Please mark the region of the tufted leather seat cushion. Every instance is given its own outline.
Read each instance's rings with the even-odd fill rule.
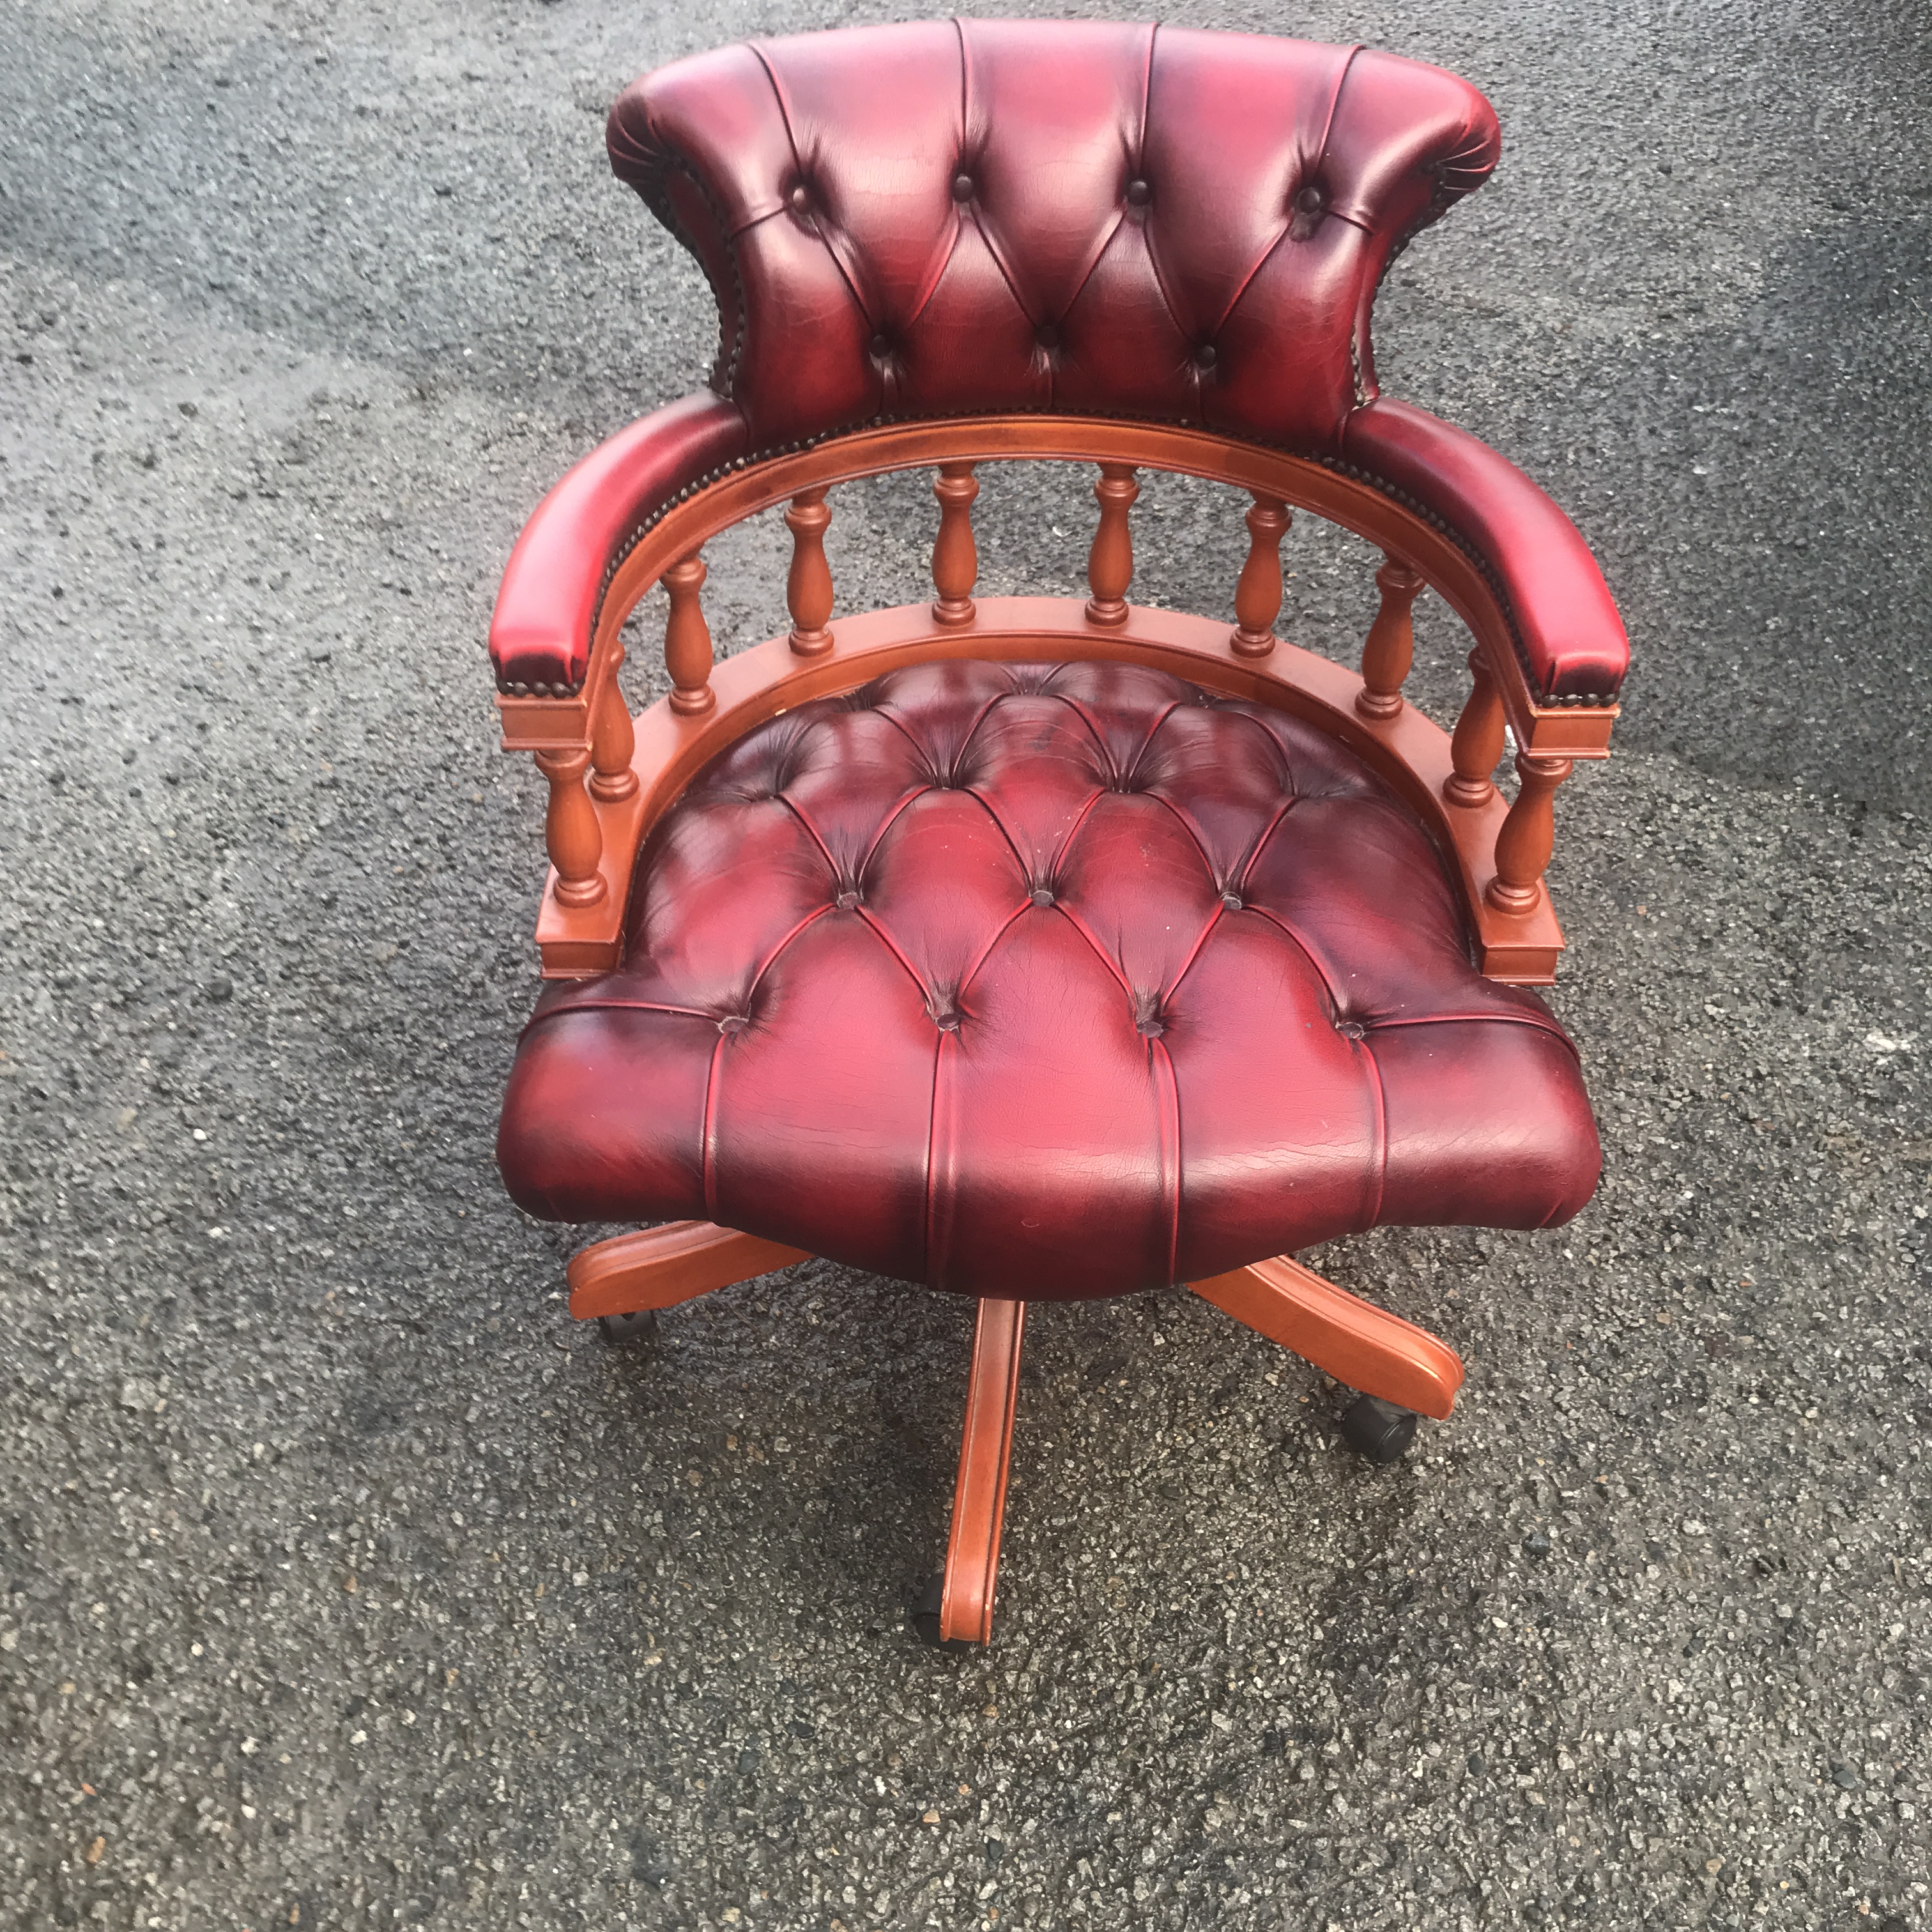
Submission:
[[[1485,980],[1472,966],[1460,900],[1422,825],[1352,753],[1294,718],[1126,664],[953,662],[925,664],[783,715],[751,733],[707,768],[640,854],[622,967],[546,992],[519,1048],[502,1120],[499,1157],[512,1193],[532,1213],[570,1221],[705,1218],[884,1274],[979,1294],[1070,1299],[1198,1279],[1379,1223],[1547,1226],[1568,1218],[1592,1192],[1600,1154],[1574,1047],[1534,994]]]

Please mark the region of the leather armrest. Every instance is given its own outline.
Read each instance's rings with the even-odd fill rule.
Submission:
[[[1628,644],[1622,620],[1591,550],[1568,516],[1527,475],[1480,440],[1419,408],[1381,398],[1352,412],[1344,427],[1342,453],[1347,463],[1438,520],[1484,566],[1510,617],[1516,660],[1532,701],[1539,705],[1614,703],[1628,664]]]
[[[574,466],[545,496],[524,526],[506,567],[490,624],[490,649],[499,689],[520,694],[563,697],[580,688],[588,671],[594,626],[611,566],[622,548],[649,517],[684,489],[744,452],[746,429],[736,405],[704,392],[653,412],[613,436]]]

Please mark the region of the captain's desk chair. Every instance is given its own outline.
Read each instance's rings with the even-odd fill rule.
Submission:
[[[579,463],[532,516],[507,567],[490,637],[506,747],[533,752],[549,783],[549,874],[537,934],[548,987],[518,1052],[500,1129],[502,1172],[525,1208],[565,1221],[670,1222],[587,1248],[571,1265],[573,1312],[609,1327],[812,1254],[981,1299],[952,1539],[922,1628],[948,1640],[988,1639],[1024,1302],[1131,1292],[1180,1282],[1360,1392],[1348,1432],[1384,1456],[1451,1406],[1462,1365],[1442,1342],[1320,1280],[1292,1252],[1378,1223],[1550,1226],[1589,1198],[1600,1154],[1574,1047],[1529,986],[1550,980],[1562,940],[1543,887],[1555,790],[1576,760],[1604,755],[1628,652],[1616,608],[1578,532],[1532,482],[1481,442],[1376,389],[1371,302],[1393,256],[1490,172],[1498,128],[1483,96],[1447,72],[1372,50],[1130,25],[974,21],[861,29],[724,48],[646,75],[611,112],[611,161],[704,267],[722,320],[710,388],[647,416]],[[1088,597],[974,599],[976,466],[1012,458],[1098,465]],[[1251,546],[1227,622],[1128,603],[1138,468],[1188,472],[1246,491]],[[937,470],[932,602],[836,615],[823,542],[836,484],[913,466]],[[1358,675],[1275,638],[1290,505],[1336,520],[1381,547],[1380,603]],[[793,534],[789,634],[716,662],[700,603],[709,538],[778,504]],[[1412,598],[1428,584],[1474,634],[1473,688],[1451,737],[1404,703]],[[616,681],[626,617],[664,582],[670,695],[633,719]],[[1492,782],[1509,724],[1518,748],[1513,802]]]

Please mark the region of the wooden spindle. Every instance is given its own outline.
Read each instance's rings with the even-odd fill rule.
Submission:
[[[670,602],[665,638],[665,661],[674,686],[669,700],[672,710],[686,716],[700,715],[714,708],[717,699],[709,682],[714,658],[712,638],[701,608],[699,593],[709,572],[700,555],[694,552],[669,568],[663,576]]]
[[[598,868],[603,843],[597,815],[584,782],[593,755],[587,746],[565,751],[538,752],[535,760],[550,786],[546,821],[546,841],[550,858],[557,872],[556,896],[562,904],[575,908],[592,906],[604,898],[606,887]]]
[[[832,514],[826,504],[826,488],[820,487],[798,493],[784,513],[784,522],[794,536],[794,549],[787,586],[788,605],[794,623],[789,639],[791,652],[803,658],[820,656],[831,650],[834,639],[827,624],[835,600],[832,580],[823,542]]]
[[[1405,704],[1401,689],[1412,666],[1413,652],[1412,604],[1425,582],[1420,574],[1395,558],[1387,556],[1376,578],[1382,602],[1364,647],[1361,670],[1364,688],[1356,695],[1355,708],[1360,715],[1376,721],[1390,718],[1399,714]]]
[[[1090,554],[1088,573],[1092,595],[1084,609],[1087,620],[1096,626],[1113,626],[1125,624],[1128,614],[1124,597],[1133,574],[1132,548],[1127,514],[1140,493],[1134,466],[1102,463],[1094,493],[1100,509],[1100,518]]]
[[[594,768],[589,784],[593,797],[607,802],[618,802],[634,795],[639,783],[632,765],[634,748],[634,723],[619,685],[618,673],[626,656],[621,643],[614,639],[610,647],[609,668],[599,695],[592,726],[591,751]]]
[[[976,580],[978,560],[970,511],[980,490],[970,461],[941,464],[933,491],[940,506],[940,524],[934,548],[932,570],[938,596],[932,608],[934,620],[944,626],[961,626],[973,622],[976,610],[971,593]]]
[[[1444,795],[1450,803],[1469,808],[1483,806],[1495,794],[1492,776],[1504,746],[1504,716],[1499,693],[1479,649],[1471,652],[1468,660],[1474,687],[1456,725],[1451,744],[1452,776],[1444,782]]]
[[[1556,788],[1570,773],[1573,762],[1566,758],[1538,757],[1520,752],[1515,762],[1520,788],[1497,839],[1496,850],[1496,875],[1487,887],[1486,900],[1498,911],[1521,914],[1533,910],[1542,896],[1542,877],[1552,854],[1554,834],[1553,797]]]
[[[1229,642],[1234,654],[1247,658],[1262,658],[1273,651],[1276,642],[1273,628],[1282,604],[1284,588],[1280,556],[1280,546],[1292,524],[1292,514],[1282,502],[1256,492],[1244,520],[1251,538],[1250,552],[1238,578],[1235,597],[1238,623]]]

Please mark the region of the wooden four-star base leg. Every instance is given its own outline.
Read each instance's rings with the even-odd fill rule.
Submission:
[[[937,1637],[943,1643],[986,1644],[991,1641],[993,1603],[1013,1434],[1025,1306],[1021,1301],[982,1298],[979,1305],[947,1553],[940,1592]]]
[[[567,1265],[572,1316],[585,1320],[664,1309],[809,1258],[806,1252],[702,1221],[671,1223],[598,1242],[579,1252]]]
[[[1330,1284],[1290,1257],[1265,1261],[1192,1285],[1193,1291],[1250,1328],[1294,1352],[1348,1387],[1414,1412],[1440,1420],[1448,1418],[1465,1373],[1460,1360],[1447,1345],[1426,1331]]]
[[[1195,1293],[1360,1394],[1415,1414],[1446,1419],[1463,1378],[1462,1364],[1450,1348],[1427,1332],[1338,1288],[1291,1258],[1280,1256],[1192,1285]],[[946,1567],[921,1601],[915,1619],[928,1635],[950,1646],[988,1643],[1010,1467],[1025,1310],[1024,1302],[986,1298],[980,1300]],[[586,1248],[568,1264],[572,1313],[580,1318],[608,1318],[665,1308],[809,1257],[803,1251],[705,1222],[686,1221],[614,1238]]]

